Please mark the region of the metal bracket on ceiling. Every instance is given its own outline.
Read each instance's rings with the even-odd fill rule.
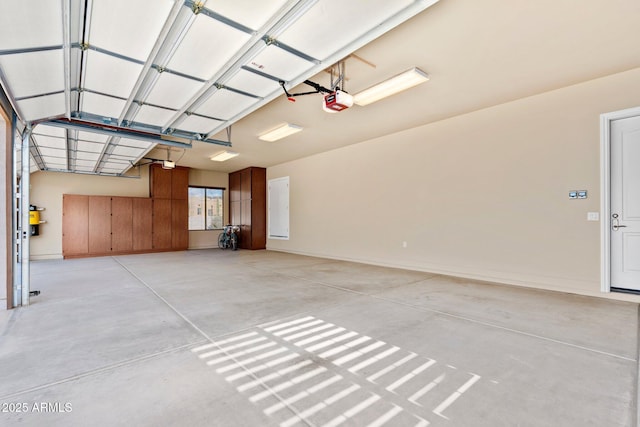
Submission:
[[[198,15],[203,9],[204,7],[204,3],[202,2],[194,2],[192,5],[191,9],[194,14],[194,15]]]

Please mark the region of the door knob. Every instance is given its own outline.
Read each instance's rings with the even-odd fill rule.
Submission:
[[[619,222],[619,216],[617,213],[613,213],[615,214],[612,214],[612,229],[613,231],[617,231],[621,228],[625,228],[627,226],[625,225],[620,225]]]

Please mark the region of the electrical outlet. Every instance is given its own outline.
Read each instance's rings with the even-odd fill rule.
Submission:
[[[590,221],[599,221],[599,212],[588,212],[587,215],[587,220]]]

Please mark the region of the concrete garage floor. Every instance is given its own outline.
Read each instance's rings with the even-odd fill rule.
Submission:
[[[375,426],[635,426],[637,415],[638,305],[478,282],[441,276],[267,251],[237,251],[203,250],[196,251],[32,263],[32,288],[42,291],[29,308],[14,310],[0,324],[0,425],[49,426]]]

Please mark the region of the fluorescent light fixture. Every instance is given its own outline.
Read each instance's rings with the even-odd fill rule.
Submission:
[[[220,162],[228,160],[235,157],[239,155],[239,153],[227,150],[225,150],[215,154],[215,155],[210,158],[210,160],[215,161],[220,161]]]
[[[163,169],[174,169],[176,165],[175,162],[175,161],[168,160],[164,160],[162,166]]]
[[[273,129],[258,136],[260,140],[271,142],[278,140],[303,130],[301,126],[286,123]]]
[[[429,80],[429,76],[421,70],[415,67],[409,70],[384,81],[360,92],[354,95],[354,103],[361,106],[364,106],[400,92]]]

